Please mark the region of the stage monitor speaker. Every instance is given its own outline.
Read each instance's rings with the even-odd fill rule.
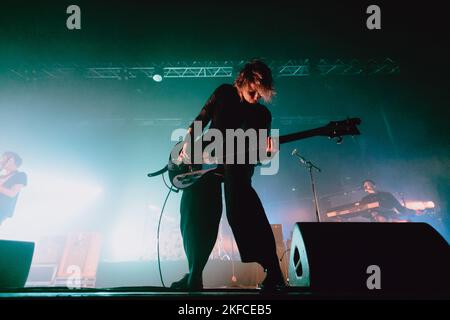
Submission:
[[[312,292],[325,294],[332,293],[352,294],[359,293],[383,293],[421,295],[428,294],[450,296],[450,247],[446,240],[435,230],[430,225],[423,223],[297,223],[294,227],[290,251],[289,268],[289,285],[295,287],[308,287]]]
[[[101,234],[94,232],[77,232],[68,234],[64,250],[54,283],[58,286],[66,286],[70,284],[75,286],[79,285],[82,287],[95,287],[95,282],[98,264],[100,260],[101,246]]]
[[[0,240],[0,288],[19,288],[24,287],[28,276],[34,251],[34,243],[30,242],[11,241],[5,240]]]

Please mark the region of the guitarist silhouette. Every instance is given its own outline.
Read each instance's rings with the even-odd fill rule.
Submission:
[[[252,179],[255,164],[233,164],[225,162],[221,167],[223,175],[219,176],[212,172],[205,175],[192,186],[183,190],[180,207],[181,219],[180,225],[184,248],[188,259],[189,271],[183,278],[172,284],[171,288],[183,290],[199,290],[203,289],[202,273],[216,241],[222,210],[222,181],[224,185],[227,219],[232,230],[243,262],[258,262],[266,272],[266,276],[260,287],[265,290],[275,290],[284,288],[285,284],[278,261],[273,233],[261,202],[252,185]],[[233,84],[223,84],[216,89],[194,120],[201,122],[204,129],[209,123],[211,128],[219,129],[225,137],[225,129],[270,129],[272,116],[268,108],[258,102],[262,97],[267,103],[274,94],[272,72],[266,64],[259,60],[253,60],[245,65],[238,75]],[[196,140],[192,124],[179,157],[185,160],[190,157],[188,141]]]

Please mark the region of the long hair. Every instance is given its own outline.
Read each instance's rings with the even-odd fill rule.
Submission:
[[[239,88],[244,88],[250,84],[254,83],[258,91],[261,95],[265,102],[270,102],[271,98],[275,95],[274,82],[271,69],[263,61],[255,59],[246,64],[237,76],[234,82],[235,86]]]

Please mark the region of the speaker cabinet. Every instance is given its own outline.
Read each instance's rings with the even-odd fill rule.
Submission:
[[[11,241],[5,240],[0,240],[0,288],[19,288],[24,287],[28,276],[33,255],[34,249],[34,243],[30,242]]]
[[[424,223],[297,223],[294,227],[290,251],[289,268],[289,285],[295,287],[307,287],[314,293],[373,293],[377,292],[390,293],[425,294],[429,293],[450,296],[450,248],[445,239],[430,226]]]
[[[59,265],[55,282],[55,286],[68,286],[95,287],[95,283],[98,264],[100,259],[101,245],[101,238],[100,234],[92,232],[69,233],[66,241],[64,251]]]

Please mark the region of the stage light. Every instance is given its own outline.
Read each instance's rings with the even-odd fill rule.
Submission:
[[[158,74],[154,74],[156,75],[152,75],[154,76],[152,77],[155,82],[161,82],[163,79],[162,75]]]
[[[164,69],[162,67],[158,66],[157,66],[155,67],[154,68],[154,73],[152,79],[156,82],[161,82],[163,79],[164,73]]]
[[[418,200],[420,201],[406,201],[405,206],[410,209],[415,210],[421,210],[434,209],[435,207],[435,205],[433,201],[422,201]]]

